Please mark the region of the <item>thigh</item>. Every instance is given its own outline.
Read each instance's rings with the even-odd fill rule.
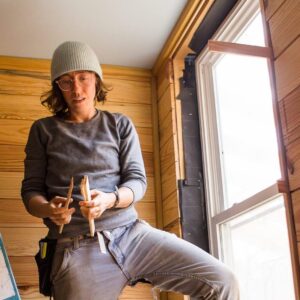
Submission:
[[[98,295],[101,295],[101,299],[116,300],[127,282],[127,280],[122,271],[108,252],[104,254],[100,252],[99,245],[96,239],[89,241],[82,242],[77,250],[72,247],[61,248],[57,250],[54,258],[52,275],[54,298],[56,300],[67,300],[71,299],[84,300],[89,300],[100,299]]]
[[[150,281],[153,285],[165,290],[174,291],[202,299],[213,299],[222,294],[225,296],[217,299],[232,299],[224,295],[230,295],[224,289],[230,289],[232,280],[234,279],[230,271],[219,261],[204,251],[192,244],[177,237],[176,235],[156,229],[142,222],[138,222],[124,236],[120,244],[126,258],[124,267],[132,277],[132,282],[142,278]]]

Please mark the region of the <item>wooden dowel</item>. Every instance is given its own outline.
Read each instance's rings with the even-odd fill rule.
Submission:
[[[64,206],[64,208],[68,208],[71,201],[72,193],[74,185],[74,180],[72,176],[70,183],[67,195],[67,200]],[[59,228],[59,234],[61,234],[63,230],[64,224],[61,224]]]
[[[86,174],[81,181],[81,187],[80,185],[81,191],[82,196],[83,194],[84,200],[85,201],[91,201],[90,187],[89,184],[88,176]],[[89,218],[90,235],[93,237],[95,233],[95,225],[94,220],[93,218]]]

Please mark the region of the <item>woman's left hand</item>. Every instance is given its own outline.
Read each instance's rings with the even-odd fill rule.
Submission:
[[[79,202],[80,208],[81,211],[83,216],[88,219],[93,219],[100,218],[104,211],[112,206],[115,200],[115,196],[114,193],[107,193],[97,190],[91,190],[91,196],[92,200],[90,201],[81,201]]]

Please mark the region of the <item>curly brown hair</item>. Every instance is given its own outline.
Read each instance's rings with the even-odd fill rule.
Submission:
[[[52,83],[52,88],[51,90],[44,93],[41,97],[41,104],[49,109],[52,114],[63,116],[68,111],[68,107],[65,101],[62,93],[58,85],[54,80]],[[103,82],[99,77],[96,73],[96,89],[95,102],[102,102],[104,103],[107,99],[107,94],[112,88],[103,83]]]

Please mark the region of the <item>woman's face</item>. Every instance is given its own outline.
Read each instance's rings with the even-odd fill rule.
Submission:
[[[67,104],[70,113],[75,112],[85,111],[87,109],[94,109],[94,102],[96,91],[96,77],[95,73],[87,71],[78,71],[74,72],[71,72],[63,75],[59,78],[58,83],[62,91],[63,96]]]

